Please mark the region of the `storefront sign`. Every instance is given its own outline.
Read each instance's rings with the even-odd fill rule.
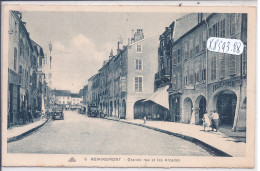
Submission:
[[[218,89],[224,87],[234,87],[235,85],[235,81],[227,81],[225,82],[218,83],[214,85],[213,86],[213,92],[214,92]]]

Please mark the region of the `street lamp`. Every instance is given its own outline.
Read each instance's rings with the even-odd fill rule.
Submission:
[[[50,55],[50,70],[51,68],[51,64],[52,58],[51,54],[52,50],[52,46],[51,41],[49,45],[48,43],[49,47]]]

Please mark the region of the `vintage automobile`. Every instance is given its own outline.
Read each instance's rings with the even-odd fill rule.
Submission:
[[[82,108],[78,109],[78,113],[83,114],[87,113],[86,112],[86,107],[80,107]]]
[[[52,108],[52,118],[53,120],[58,119],[64,120],[63,108],[59,106]]]
[[[93,117],[99,117],[99,113],[98,106],[92,105],[91,104],[88,108],[88,113],[87,111],[88,116]]]

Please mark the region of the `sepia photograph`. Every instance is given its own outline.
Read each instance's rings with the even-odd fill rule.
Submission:
[[[115,6],[109,10],[101,7],[79,9],[68,6],[57,8],[45,6],[5,5],[3,17],[6,19],[2,27],[4,37],[3,70],[6,77],[1,84],[5,84],[3,104],[2,135],[3,144],[2,152],[5,157],[3,164],[7,166],[65,166],[108,167],[254,167],[254,139],[255,43],[255,23],[255,8],[247,8],[210,10],[215,8],[191,10],[183,8],[179,11],[171,8],[141,7],[123,7]]]

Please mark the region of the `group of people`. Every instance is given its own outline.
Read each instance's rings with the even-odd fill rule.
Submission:
[[[219,130],[219,115],[216,111],[215,109],[211,115],[206,111],[204,115],[202,121],[203,119],[203,122],[204,132],[208,126],[208,128],[211,127],[212,129],[213,132],[215,128],[216,132],[220,131]]]

